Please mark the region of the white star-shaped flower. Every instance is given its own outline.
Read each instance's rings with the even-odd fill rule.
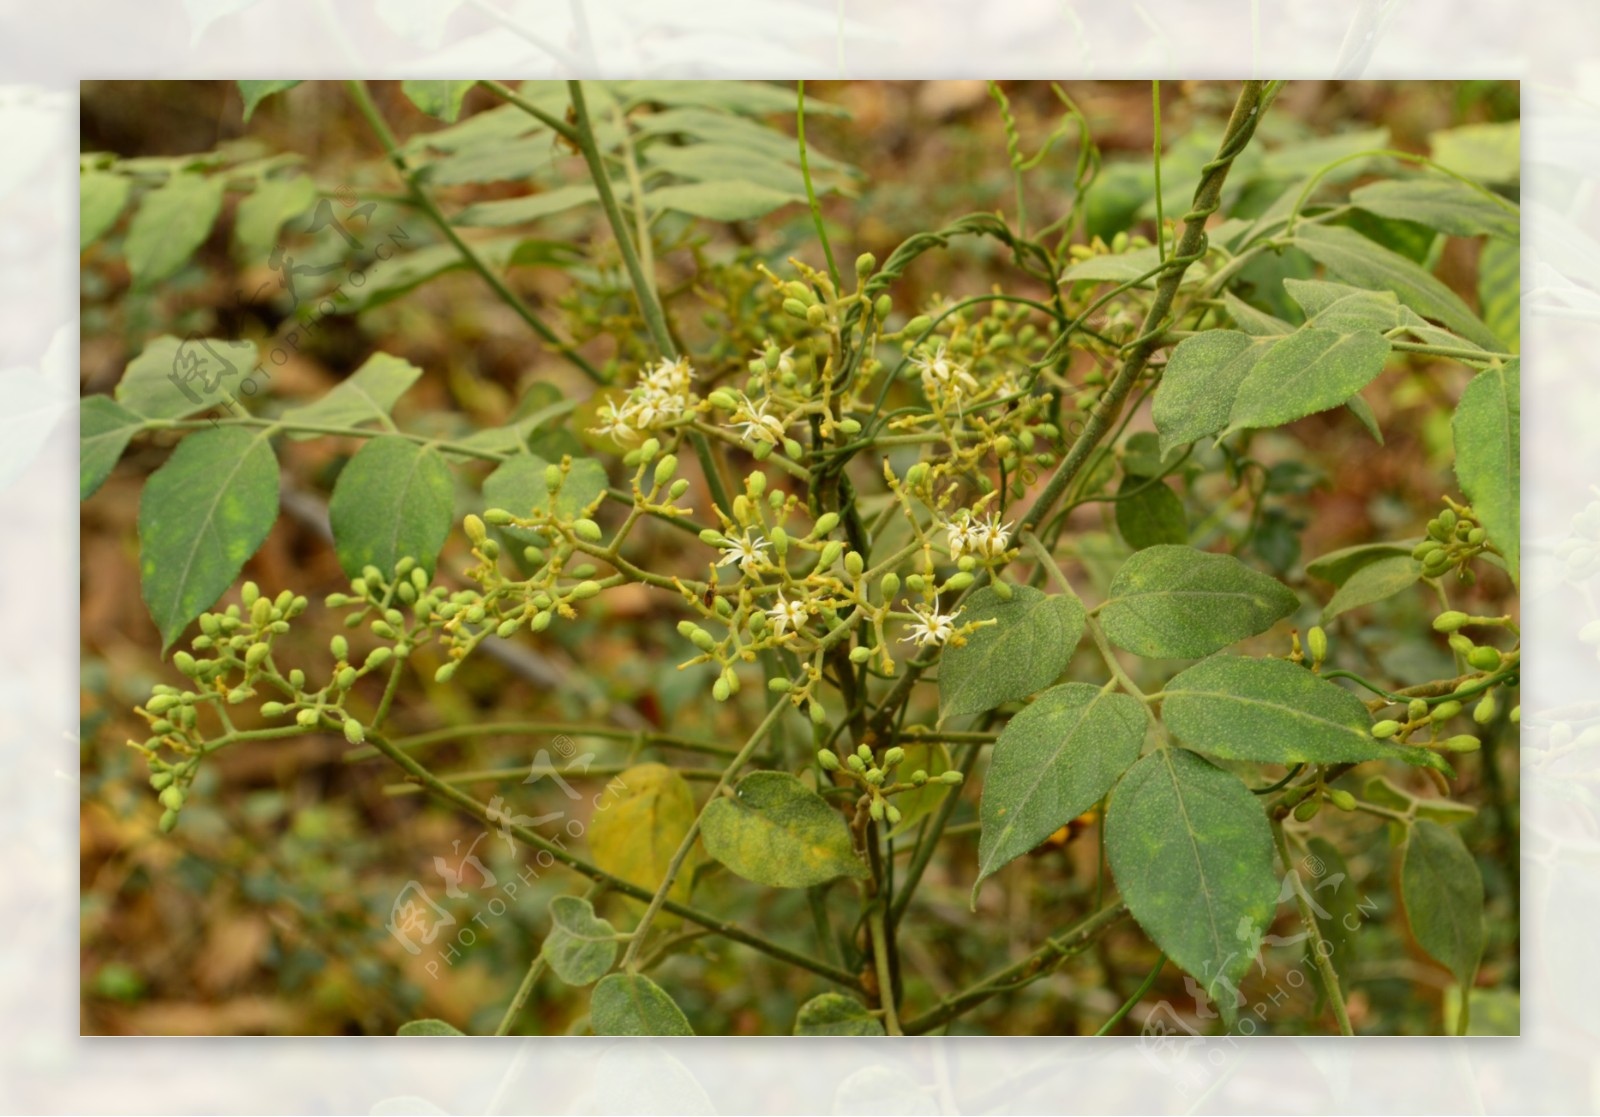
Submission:
[[[986,515],[983,520],[969,522],[967,529],[967,537],[971,540],[974,549],[992,557],[998,557],[1004,554],[1007,547],[1012,524],[1000,524],[998,514],[991,512]]]
[[[765,612],[773,624],[776,634],[781,636],[790,629],[797,631],[805,625],[809,615],[802,602],[789,600],[780,595],[775,605]]]
[[[753,537],[747,532],[738,536],[730,536],[721,550],[722,557],[717,565],[721,566],[737,564],[742,571],[748,572],[762,559],[762,553],[769,545],[766,541],[758,537]]]
[[[763,399],[758,403],[753,403],[746,398],[741,398],[735,411],[734,418],[741,439],[748,441],[755,439],[776,444],[784,439],[784,425],[778,418],[767,413],[768,399]]]
[[[942,645],[954,634],[954,621],[964,609],[958,608],[953,614],[941,614],[937,597],[932,607],[912,605],[911,610],[919,619],[908,628],[908,634],[901,638],[902,642],[913,642],[920,646]]]

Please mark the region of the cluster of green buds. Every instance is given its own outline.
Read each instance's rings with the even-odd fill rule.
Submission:
[[[1434,747],[1446,752],[1463,753],[1476,751],[1482,746],[1479,738],[1471,734],[1445,735],[1444,725],[1463,711],[1462,702],[1451,698],[1433,705],[1423,698],[1413,698],[1407,704],[1403,720],[1396,718],[1385,718],[1374,723],[1370,730],[1374,737]],[[1427,729],[1427,740],[1412,740],[1413,735]]]
[[[1285,792],[1279,800],[1280,808],[1291,811],[1297,821],[1308,822],[1319,813],[1324,802],[1330,803],[1340,811],[1349,812],[1357,809],[1358,803],[1355,796],[1347,790],[1327,786],[1320,771],[1315,781],[1296,785]]]
[[[1570,536],[1557,545],[1554,555],[1565,565],[1564,576],[1570,582],[1577,583],[1586,581],[1600,571],[1600,501],[1593,501],[1572,518]]]
[[[951,769],[931,778],[925,770],[916,770],[903,779],[890,780],[891,775],[905,759],[905,749],[891,746],[884,754],[880,763],[869,746],[862,743],[855,752],[844,756],[843,763],[832,749],[821,749],[816,754],[818,763],[823,769],[859,786],[863,793],[859,804],[873,821],[897,825],[901,820],[901,811],[888,800],[896,794],[921,788],[931,783],[954,785],[962,783],[962,772]]]
[[[1453,568],[1459,580],[1466,585],[1474,584],[1476,577],[1470,566],[1471,562],[1485,552],[1498,553],[1488,541],[1486,531],[1477,520],[1470,506],[1459,505],[1445,496],[1446,509],[1427,523],[1427,537],[1412,550],[1412,557],[1422,564],[1422,573],[1427,578],[1440,578]]]
[[[1471,626],[1516,630],[1509,617],[1473,616],[1457,610],[1447,610],[1436,617],[1433,628],[1448,635],[1452,649],[1473,672],[1448,694],[1408,699],[1403,719],[1399,716],[1381,719],[1370,729],[1374,737],[1417,743],[1456,753],[1477,751],[1482,742],[1473,734],[1448,734],[1446,724],[1463,713],[1467,703],[1472,703],[1471,719],[1479,726],[1489,726],[1501,712],[1502,695],[1518,685],[1519,646],[1505,653],[1492,646],[1477,644],[1461,630]],[[1513,723],[1520,721],[1520,706],[1512,706],[1508,716]],[[1427,740],[1413,741],[1413,736],[1426,729]]]

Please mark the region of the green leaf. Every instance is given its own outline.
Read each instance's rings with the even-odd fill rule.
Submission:
[[[462,1032],[446,1022],[436,1019],[421,1019],[408,1022],[400,1026],[397,1032],[398,1036],[408,1037],[429,1036],[464,1036]]]
[[[804,175],[790,162],[734,145],[705,143],[679,147],[654,144],[648,150],[648,164],[651,169],[696,182],[738,179],[788,195],[804,196]],[[821,193],[825,187],[814,183]]]
[[[1293,324],[1252,306],[1242,300],[1231,291],[1223,291],[1224,308],[1239,329],[1252,336],[1282,336],[1291,333],[1295,328]]]
[[[298,80],[241,80],[237,82],[243,101],[243,121],[247,123],[255,110],[263,100],[274,94],[285,91],[302,83]]]
[[[596,1036],[689,1036],[695,1034],[686,1017],[670,996],[647,976],[617,973],[607,976],[595,987],[591,1001],[591,1024]]]
[[[550,136],[541,134],[522,139],[493,139],[466,145],[442,157],[423,163],[419,169],[419,178],[427,184],[437,186],[525,181],[552,167],[558,155]],[[614,184],[622,194],[621,184]],[[452,223],[461,224],[459,218]]]
[[[1276,343],[1277,338],[1258,338],[1239,331],[1209,330],[1181,341],[1171,354],[1152,404],[1152,417],[1158,429],[1162,452],[1222,430],[1227,424],[1239,387],[1262,356]]]
[[[797,1036],[881,1036],[885,1034],[883,1024],[872,1015],[861,1002],[852,997],[838,993],[824,993],[808,1001],[799,1008],[793,1034]]]
[[[1355,608],[1381,601],[1410,588],[1419,580],[1421,569],[1419,563],[1408,554],[1384,557],[1355,571],[1339,588],[1322,612],[1321,621],[1325,624],[1336,616]]]
[[[1217,656],[1195,665],[1175,676],[1162,691],[1162,720],[1175,735],[1194,748],[1222,758],[1289,765],[1300,763],[1333,764],[1385,759],[1438,769],[1446,767],[1436,753],[1423,747],[1395,745],[1370,736],[1371,714],[1356,695],[1288,660]]]
[[[528,450],[535,433],[543,430],[546,436],[553,438],[559,434],[568,434],[573,448],[580,449],[575,438],[570,438],[570,433],[555,428],[544,430],[545,426],[575,410],[585,402],[579,399],[560,399],[557,392],[557,401],[524,413],[513,413],[513,421],[503,426],[482,429],[455,441],[460,445],[507,455],[515,455]],[[543,460],[550,461],[553,456],[540,455]],[[450,451],[455,456],[464,457],[455,451]]]
[[[1305,312],[1308,325],[1350,332],[1361,330],[1387,331],[1403,325],[1422,324],[1423,320],[1401,305],[1397,296],[1391,291],[1366,291],[1343,284],[1320,280],[1305,280],[1290,277],[1283,281],[1285,291]]]
[[[401,83],[402,91],[415,107],[426,114],[453,124],[458,118],[464,99],[475,83],[471,80],[406,80]]]
[[[939,775],[953,768],[945,745],[938,743],[913,743],[903,745],[904,757],[897,770],[898,778],[904,780],[912,773],[920,770],[928,773],[929,781],[921,787],[901,792],[893,799],[901,814],[901,820],[889,830],[888,837],[897,837],[915,830],[922,820],[934,811],[953,790],[952,786],[938,780]]]
[[[545,483],[545,474],[549,464],[544,458],[531,454],[518,454],[509,458],[484,480],[483,489],[486,507],[502,508],[519,516],[526,516],[534,509],[547,510],[550,506],[549,492]],[[595,459],[581,458],[573,461],[554,503],[554,514],[568,521],[586,514],[587,509],[606,491],[608,479],[603,465]],[[531,529],[511,526],[501,529],[508,537],[526,544],[543,544],[542,533]]]
[[[144,419],[122,407],[107,395],[95,395],[82,398],[80,405],[80,499],[86,499],[96,491],[110,474],[132,437],[143,427]]]
[[[1241,429],[1278,426],[1344,403],[1381,373],[1391,347],[1381,333],[1368,330],[1351,332],[1308,326],[1273,344],[1241,381],[1223,436]]]
[[[310,177],[299,173],[293,177],[261,180],[254,191],[238,204],[234,224],[234,238],[239,258],[247,264],[259,264],[268,260],[284,225],[312,208],[317,200],[317,188]]]
[[[252,342],[163,335],[150,341],[126,369],[115,390],[115,399],[125,408],[147,419],[181,419],[212,406],[203,399],[220,389],[232,390],[227,381],[250,372],[257,362],[257,348]]]
[[[1165,481],[1153,481],[1148,478],[1130,475],[1122,480],[1115,505],[1115,519],[1118,530],[1130,547],[1136,550],[1159,544],[1186,544],[1189,534],[1183,502]]]
[[[1157,247],[1152,246],[1120,253],[1092,256],[1069,267],[1061,274],[1061,283],[1068,283],[1085,281],[1122,283],[1137,280],[1159,266],[1161,262]],[[1144,285],[1153,285],[1154,278],[1144,280]]]
[[[1498,346],[1498,341],[1456,294],[1435,277],[1411,261],[1348,229],[1316,225],[1300,225],[1292,236],[1292,243],[1326,268],[1332,277],[1360,288],[1394,291],[1401,302],[1425,317],[1436,320],[1475,343],[1493,348]]]
[[[1520,121],[1472,124],[1435,132],[1429,137],[1434,161],[1452,171],[1478,180],[1499,183],[1512,183],[1519,180],[1521,159]]]
[[[1520,346],[1521,243],[1514,240],[1492,239],[1485,242],[1478,261],[1478,297],[1480,313],[1487,327],[1505,343],[1507,350],[1516,352]]]
[[[1164,747],[1144,756],[1125,774],[1110,796],[1106,822],[1106,849],[1114,877],[1133,917],[1176,964],[1198,980],[1229,1021],[1236,1010],[1234,986],[1253,960],[1255,945],[1272,917],[1280,887],[1273,869],[1272,835],[1261,804],[1240,779],[1187,750]]]
[[[1375,413],[1362,395],[1358,394],[1347,401],[1345,405],[1367,431],[1379,446],[1383,446],[1385,441]]]
[[[1504,557],[1513,580],[1519,580],[1520,537],[1520,361],[1515,359],[1480,372],[1464,389],[1452,422],[1456,456],[1455,472],[1463,490],[1492,542]]]
[[[1475,817],[1478,810],[1466,804],[1443,798],[1421,798],[1401,789],[1382,776],[1374,776],[1366,781],[1361,795],[1372,803],[1443,824],[1461,823]]]
[[[325,395],[311,404],[286,410],[283,417],[285,424],[351,428],[374,422],[386,424],[396,402],[422,376],[422,370],[403,359],[384,352],[375,352],[352,375],[338,384]],[[314,432],[291,433],[291,437],[299,439],[320,437]]]
[[[113,226],[125,207],[130,191],[130,180],[120,175],[97,171],[90,171],[80,176],[80,252],[85,250],[107,233]]]
[[[1159,447],[1159,439],[1156,433],[1151,431],[1140,431],[1129,436],[1123,445],[1121,458],[1124,474],[1131,477],[1150,478],[1167,475],[1178,466],[1181,455],[1175,452],[1162,453]]]
[[[1119,647],[1147,657],[1199,658],[1264,630],[1294,611],[1299,602],[1292,591],[1270,576],[1250,569],[1232,556],[1202,552],[1186,546],[1156,545],[1135,553],[1120,569],[1110,585],[1110,596],[1101,607],[1100,620],[1107,637]]]
[[[572,185],[545,191],[531,196],[484,202],[467,207],[452,222],[458,226],[499,227],[525,224],[599,200],[598,194],[592,185]]]
[[[787,205],[806,201],[805,194],[778,190],[771,187],[740,179],[727,179],[660,187],[647,193],[644,200],[648,208],[655,211],[669,210],[707,219],[726,222],[750,220],[763,216]]]
[[[722,112],[689,106],[667,109],[636,120],[637,134],[644,137],[682,136],[701,141],[739,146],[751,151],[794,162],[798,162],[798,148],[794,137],[749,119]],[[808,145],[808,160],[813,172],[843,169],[840,163]]]
[[[1470,988],[1484,948],[1483,882],[1477,864],[1456,831],[1429,820],[1419,818],[1408,827],[1401,868],[1401,896],[1414,937],[1427,953],[1448,968],[1462,986]]]
[[[589,899],[572,896],[557,896],[549,905],[553,927],[541,947],[541,955],[559,979],[567,984],[581,986],[596,982],[608,972],[614,962],[618,948],[615,928],[607,921],[597,916]]]
[[[629,110],[649,102],[674,107],[701,107],[749,116],[764,116],[777,113],[794,114],[797,108],[797,95],[780,84],[758,81],[716,80],[630,80],[605,83],[607,88]],[[804,107],[807,115],[849,116],[845,108],[807,97]]]
[[[400,558],[411,556],[430,578],[439,553],[449,533],[453,516],[453,482],[450,471],[437,450],[403,437],[386,435],[369,441],[347,463],[335,482],[329,508],[336,553],[347,577],[358,578],[367,565],[376,566],[385,576],[392,575]]]
[[[221,597],[268,535],[278,515],[279,469],[265,431],[253,432],[237,427],[221,427],[186,437],[146,484],[140,498],[139,527],[142,595],[163,637],[163,652],[173,644],[186,626]]]
[[[992,619],[996,622],[969,633],[963,646],[946,646],[939,661],[940,719],[986,711],[1004,703],[1028,697],[1052,683],[1068,665],[1086,624],[1082,604],[1068,595],[1048,595],[1030,586],[1014,587],[1011,600],[1004,600],[989,586],[971,593],[958,619],[961,624]]]
[[[733,798],[715,798],[704,810],[701,823],[703,842],[709,855],[743,878],[772,887],[797,888],[824,883],[842,876],[864,879],[870,875],[867,866],[855,855],[846,821],[822,797],[788,773],[757,770],[740,781]]]
[[[1355,545],[1330,552],[1310,561],[1306,567],[1306,572],[1313,577],[1341,585],[1359,569],[1381,559],[1409,554],[1411,546],[1398,543],[1383,542]]]
[[[1521,233],[1517,206],[1499,200],[1456,179],[1431,177],[1381,181],[1362,186],[1351,193],[1351,202],[1359,208],[1384,218],[1413,221],[1455,236],[1468,237],[1487,235],[1516,241]]]
[[[627,769],[613,780],[613,796],[607,809],[593,813],[587,835],[594,862],[608,873],[653,893],[665,878],[670,862],[695,821],[696,809],[687,781],[676,771],[660,763],[645,763]],[[684,863],[667,897],[676,902],[687,902],[692,889],[694,870],[703,860],[697,845]]]
[[[1143,705],[1131,696],[1079,683],[1067,683],[1047,690],[1010,720],[996,742],[983,788],[980,810],[979,870],[972,892],[974,905],[982,882],[1009,862],[1035,848],[1050,835],[1097,803],[1138,756],[1149,722]]]
[[[148,192],[140,203],[129,225],[124,247],[135,288],[144,288],[175,273],[206,240],[220,211],[224,193],[223,176],[209,178],[196,174],[177,174],[167,183]]]

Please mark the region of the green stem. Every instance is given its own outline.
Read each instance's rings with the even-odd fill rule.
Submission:
[[[392,746],[405,752],[431,745],[484,736],[516,736],[565,735],[631,742],[711,755],[734,756],[736,750],[712,743],[670,734],[640,731],[612,726],[539,721],[480,723],[448,727],[393,739]],[[380,755],[379,750],[368,744],[345,751],[343,760],[354,762]]]
[[[813,222],[823,249],[830,277],[837,295],[842,293],[841,279],[826,232],[820,206],[809,168],[805,126],[805,105],[804,80],[798,80],[797,85],[797,128],[800,166]]]
[[[1333,1008],[1342,1035],[1349,1036],[1354,1035],[1336,971],[1331,964],[1331,947],[1323,937],[1303,882],[1290,854],[1282,821],[1274,819],[1272,824],[1278,853],[1285,871],[1292,880],[1296,901],[1309,942],[1314,963],[1323,984],[1324,992]]]
[[[1107,1036],[1127,1015],[1131,1010],[1152,988],[1167,960],[1167,955],[1163,952],[1147,977],[1138,988],[1123,1004],[1096,1032],[1096,1036]]]
[[[901,1029],[895,999],[883,905],[875,902],[868,914],[869,932],[873,946],[874,964],[880,992],[880,1003],[884,1013],[885,1030],[889,1036],[900,1036],[905,1034]]]

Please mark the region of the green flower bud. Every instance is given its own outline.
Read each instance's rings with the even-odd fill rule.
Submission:
[[[892,301],[889,295],[885,294],[879,296],[873,307],[876,318],[881,322],[887,319],[892,310]]]
[[[668,496],[670,500],[675,501],[682,498],[688,490],[690,486],[690,482],[686,479],[681,478],[674,481],[668,490]]]
[[[290,671],[289,680],[291,687],[298,691],[303,689],[305,684],[305,675],[302,669],[295,668]]]
[[[865,663],[871,658],[872,650],[864,645],[853,648],[849,654],[849,658],[852,663],[858,665]]]
[[[351,581],[351,587],[354,594],[359,598],[364,599],[368,594],[368,589],[366,581],[360,577]]]
[[[544,480],[546,489],[552,491],[558,488],[562,482],[562,472],[559,466],[553,463],[546,466],[544,473]]]
[[[1509,721],[1513,724],[1520,724],[1520,703],[1512,708],[1508,716]]]
[[[330,651],[336,660],[347,660],[349,651],[348,642],[343,635],[335,635],[330,642]]]
[[[347,690],[351,688],[357,680],[357,671],[354,667],[346,666],[338,672],[335,678],[335,685],[338,689]]]
[[[831,772],[840,770],[840,763],[836,754],[830,750],[824,749],[817,752],[816,757],[819,764],[823,769]]]
[[[808,324],[814,327],[821,327],[827,320],[827,310],[823,307],[818,305],[807,308],[806,312],[804,316]]]
[[[944,772],[938,777],[940,781],[948,785],[957,785],[963,782],[963,774],[958,770],[953,769]]]
[[[919,315],[910,320],[903,329],[903,333],[909,337],[916,338],[926,332],[931,326],[932,322],[930,317],[926,315]]]
[[[970,571],[958,571],[944,583],[943,589],[949,591],[961,591],[971,586],[975,580],[975,576]]]
[[[273,606],[272,602],[264,598],[257,598],[251,609],[251,619],[253,626],[259,629],[264,628],[272,622]]]
[[[730,696],[731,690],[726,677],[719,677],[713,685],[712,693],[714,698],[717,702],[726,702]]]
[[[1385,719],[1374,724],[1370,731],[1373,737],[1381,739],[1392,737],[1401,727],[1400,722],[1390,719]]]
[[[1476,647],[1472,640],[1459,632],[1452,635],[1449,639],[1449,645],[1456,652],[1464,656],[1469,655]]]
[[[514,635],[521,625],[521,618],[513,617],[501,621],[496,628],[496,635],[503,639]]]
[[[920,574],[913,573],[907,576],[905,580],[905,585],[908,590],[914,593],[920,593],[924,590],[926,583],[926,579]]]
[[[381,646],[369,653],[364,662],[364,666],[370,670],[381,668],[391,657],[393,653],[392,648]]]
[[[1011,601],[1014,592],[1010,584],[1001,578],[996,578],[991,584],[991,588],[1002,601]]]
[[[1494,671],[1500,666],[1502,657],[1498,650],[1489,646],[1480,646],[1473,649],[1467,656],[1467,664],[1480,671]]]
[[[1307,799],[1296,807],[1293,812],[1293,817],[1300,822],[1310,821],[1320,810],[1321,800],[1313,797]]]
[[[843,543],[836,540],[828,543],[823,549],[819,557],[816,568],[819,572],[831,568],[838,559],[843,549]]]
[[[260,711],[263,716],[269,718],[274,718],[279,717],[287,712],[287,708],[284,703],[276,701],[269,701],[262,704]]]
[[[1487,537],[1486,532],[1482,527],[1471,529],[1468,533],[1466,540],[1469,544],[1474,546],[1483,544]]]
[[[246,581],[241,588],[241,597],[245,608],[253,608],[254,604],[260,597],[260,591],[258,585],[253,581]]]
[[[668,454],[657,462],[654,472],[654,485],[660,487],[668,483],[672,478],[676,470],[678,463],[676,455]]]
[[[451,661],[440,666],[436,671],[434,677],[435,682],[442,684],[448,683],[453,676],[458,665],[456,661]]]
[[[829,511],[818,517],[808,538],[820,538],[829,534],[838,526],[840,519],[838,513]]]
[[[1328,639],[1325,630],[1319,626],[1312,626],[1307,633],[1307,647],[1310,652],[1314,662],[1320,662],[1326,659],[1328,651]]]
[[[600,593],[601,587],[597,581],[587,580],[581,582],[572,588],[570,594],[571,600],[586,600],[594,597]]]
[[[204,634],[210,636],[215,636],[219,633],[220,629],[219,621],[215,614],[205,613],[200,616],[199,621],[199,626]]]
[[[930,468],[926,462],[916,462],[908,469],[905,475],[905,482],[910,487],[915,488],[921,485],[928,476]]]
[[[347,717],[344,721],[343,726],[344,735],[349,743],[353,745],[361,745],[365,738],[364,728],[356,719]]]
[[[1420,698],[1414,698],[1408,705],[1408,720],[1415,722],[1420,722],[1427,718],[1429,710],[1427,702]]]
[[[854,772],[860,773],[865,771],[865,762],[858,756],[853,754],[845,757],[845,763]]]
[[[585,563],[573,567],[568,570],[568,574],[573,577],[581,579],[587,579],[592,578],[597,571],[597,567],[591,563]]]
[[[1442,723],[1449,720],[1459,714],[1462,708],[1460,701],[1448,700],[1437,705],[1432,708],[1431,717],[1435,723]]]
[[[826,711],[823,705],[815,701],[810,702],[808,711],[811,721],[816,725],[823,725],[826,721]]]
[[[1330,802],[1339,810],[1348,812],[1356,809],[1357,802],[1353,794],[1343,789],[1330,789],[1327,794]]]
[[[869,814],[873,821],[882,821],[885,813],[885,803],[880,799],[874,798],[869,805]]]
[[[499,508],[490,508],[485,511],[483,518],[489,524],[497,526],[505,526],[510,524],[514,518],[509,511]],[[479,544],[483,542],[483,538],[474,536],[473,541]]]
[[[860,254],[855,263],[856,274],[859,280],[864,280],[872,274],[876,267],[876,258],[871,252]]]
[[[798,319],[806,319],[809,308],[806,304],[798,299],[790,297],[783,300],[782,305],[784,312]]]
[[[574,532],[579,538],[592,543],[598,542],[602,537],[602,532],[598,524],[587,518],[575,520],[572,526]]]
[[[319,717],[318,712],[312,708],[306,708],[299,710],[296,716],[297,724],[302,727],[309,728],[314,726],[318,723]]]
[[[704,529],[699,534],[700,540],[707,545],[719,547],[726,545],[727,541],[725,537],[719,532],[712,529]]]
[[[159,821],[159,828],[164,833],[170,833],[175,827],[179,819],[179,815],[177,811],[168,809],[164,812]]]
[[[1491,691],[1478,703],[1473,712],[1473,720],[1480,725],[1488,725],[1496,716],[1498,705],[1495,693]]]
[[[864,776],[866,782],[873,787],[878,787],[883,784],[885,777],[883,771],[875,767],[869,767]]]
[[[905,750],[900,747],[893,747],[886,752],[884,758],[885,767],[892,767],[903,761],[905,754]]]
[[[1447,739],[1444,743],[1444,747],[1449,751],[1459,753],[1467,753],[1476,751],[1482,746],[1478,737],[1470,735],[1458,735]]]
[[[922,769],[918,769],[911,774],[910,779],[913,784],[917,786],[921,786],[927,783],[929,778],[928,773]]]
[[[256,643],[247,649],[244,661],[247,668],[254,668],[260,665],[262,661],[266,659],[270,651],[269,645],[263,643]]]
[[[464,518],[463,525],[466,533],[473,544],[482,543],[486,537],[486,528],[483,520],[475,514],[469,514]]]
[[[900,588],[901,580],[897,574],[891,571],[883,576],[880,582],[880,589],[883,601],[888,602],[893,600]]]
[[[546,629],[551,622],[553,615],[551,611],[547,610],[543,610],[535,614],[531,619],[529,623],[530,632],[538,633]]]
[[[145,708],[150,714],[161,714],[178,704],[177,699],[170,695],[159,695],[152,698],[146,703]]]
[[[1450,610],[1438,615],[1433,622],[1434,629],[1440,632],[1454,632],[1466,624],[1470,618],[1466,613],[1455,610]]]
[[[735,410],[738,406],[738,399],[728,390],[719,388],[711,393],[708,398],[713,405],[722,410]]]
[[[792,689],[792,682],[788,678],[782,677],[775,677],[769,680],[767,684],[769,691],[776,693],[786,693]]]
[[[898,808],[891,804],[885,803],[885,815],[888,822],[892,825],[897,825],[901,820],[902,814]]]

